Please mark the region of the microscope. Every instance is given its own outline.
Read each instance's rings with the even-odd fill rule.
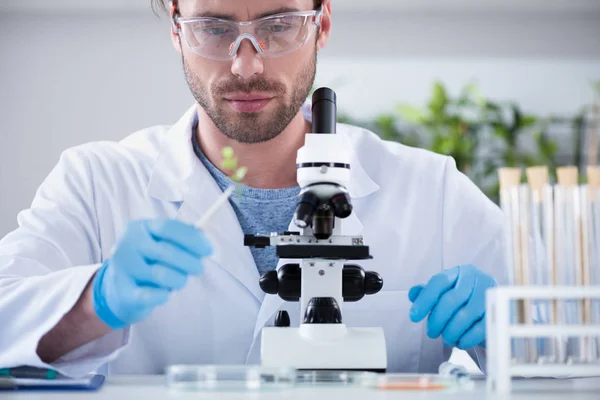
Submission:
[[[358,265],[346,261],[373,259],[361,236],[343,236],[343,220],[351,215],[353,208],[349,194],[351,149],[346,138],[336,134],[336,93],[328,88],[320,88],[313,94],[312,111],[312,133],[306,135],[305,145],[297,152],[297,175],[300,188],[293,223],[299,228],[299,232],[272,233],[268,236],[245,235],[244,245],[259,248],[275,245],[277,257],[299,262],[285,264],[275,271],[269,271],[260,277],[260,288],[269,295],[277,295],[287,302],[300,302],[300,321],[298,329],[290,327],[289,313],[280,310],[275,319],[275,326],[262,328],[261,349],[261,364],[267,367],[291,367],[301,370],[385,371],[387,367],[387,356],[384,332],[381,327],[348,327],[343,322],[343,302],[357,302],[365,296],[377,294],[383,286],[383,280],[376,272],[366,271]]]

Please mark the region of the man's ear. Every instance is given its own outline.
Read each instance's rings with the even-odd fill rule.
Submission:
[[[178,10],[176,5],[171,1],[169,4],[170,8],[169,9],[169,13],[171,24],[171,37],[174,48],[181,54],[182,52],[181,43],[181,39],[180,26],[177,26],[174,19],[178,14]]]
[[[323,10],[317,43],[317,50],[321,50],[325,46],[329,39],[332,25],[331,0],[323,0],[322,5]]]

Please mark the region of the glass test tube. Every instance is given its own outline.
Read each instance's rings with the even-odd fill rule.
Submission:
[[[531,214],[531,239],[533,243],[530,259],[531,281],[532,285],[547,286],[554,286],[554,268],[555,262],[553,250],[554,244],[553,228],[554,224],[553,205],[553,194],[552,187],[548,184],[544,184],[539,191],[532,191]],[[535,300],[534,305],[534,320],[536,324],[544,324],[551,325],[556,324],[555,302],[551,300]],[[557,341],[555,337],[547,338],[540,338],[536,340],[537,362],[542,363],[556,363]]]
[[[532,283],[532,267],[537,260],[536,247],[539,242],[536,236],[533,232],[532,218],[534,218],[532,211],[532,192],[528,184],[522,184],[519,189],[519,210],[520,216],[519,221],[520,249],[520,264],[517,270],[517,277],[519,284],[527,286]],[[537,302],[529,300],[520,300],[518,303],[520,323],[530,325],[534,323],[533,305]],[[524,341],[525,359],[527,363],[536,363],[538,355],[537,350],[536,339],[527,337]]]
[[[564,284],[564,278],[563,278],[566,260],[565,241],[566,234],[565,229],[565,219],[564,215],[565,211],[565,195],[563,186],[557,185],[554,188],[554,230],[553,234],[554,238],[554,243],[555,277],[555,282],[558,286]],[[556,356],[558,362],[566,362],[567,356],[567,349],[566,342],[567,338],[558,337],[557,350]],[[559,325],[566,324],[565,317],[565,309],[563,301],[555,301],[554,305],[556,306],[555,315],[556,318],[555,323]]]
[[[504,242],[505,240],[505,256],[507,285],[514,286],[519,284],[516,273],[517,267],[520,263],[519,251],[520,245],[520,237],[518,229],[519,225],[519,187],[516,186],[508,188],[503,188],[500,193],[501,207],[505,216]],[[513,363],[524,363],[526,354],[523,339],[511,339],[511,358]],[[510,305],[510,323],[515,324],[519,322],[519,310],[517,306],[517,302],[513,301]]]
[[[589,275],[590,285],[596,286],[600,286],[600,189],[590,187],[588,193],[589,200],[588,219],[589,223],[588,228],[589,262]],[[590,306],[590,324],[600,325],[600,299],[592,299]],[[600,336],[591,339],[589,352],[591,361],[595,363],[600,363]]]
[[[589,185],[583,185],[579,187],[580,197],[580,240],[579,244],[581,249],[581,262],[577,271],[578,284],[585,287],[591,286],[591,257],[592,245],[591,241],[592,223],[591,193]],[[590,336],[580,338],[580,352],[581,362],[590,363],[594,362],[594,346],[595,338]],[[587,298],[579,302],[580,310],[580,323],[587,325],[591,325],[591,299]]]
[[[558,284],[565,286],[579,286],[579,279],[581,262],[581,223],[580,192],[578,186],[574,185],[569,186],[557,185],[556,195],[556,209],[557,213],[556,228],[557,271]],[[569,299],[559,302],[559,324],[582,324],[582,308],[579,300]],[[579,363],[584,362],[584,347],[578,337],[568,337],[566,343],[566,349],[564,361],[571,363]]]

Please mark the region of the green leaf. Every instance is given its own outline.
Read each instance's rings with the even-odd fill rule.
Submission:
[[[512,104],[511,107],[513,115],[513,124],[509,131],[510,132],[514,135],[522,125],[522,122],[523,118],[522,113],[520,109],[516,104]]]
[[[445,87],[438,81],[436,81],[433,88],[433,93],[432,98],[429,104],[429,108],[434,116],[442,116],[445,109],[448,103],[448,96]]]
[[[222,161],[222,168],[228,170],[235,170],[237,167],[237,159],[235,158],[233,159],[226,159]]]
[[[224,147],[222,150],[222,157],[226,159],[232,159],[234,155],[234,151],[232,147]]]
[[[483,94],[480,89],[476,84],[472,83],[471,83],[466,86],[466,90],[468,94],[472,97],[479,106],[483,106],[486,104],[486,100]]]
[[[424,112],[420,109],[416,107],[412,106],[404,105],[400,105],[396,108],[398,113],[406,122],[414,124],[418,124],[425,120],[426,117]]]
[[[537,123],[538,122],[538,118],[532,115],[524,115],[521,121],[521,127],[528,127],[533,125]]]

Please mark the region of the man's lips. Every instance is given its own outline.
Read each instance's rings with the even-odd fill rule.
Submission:
[[[230,101],[251,101],[264,100],[271,99],[273,96],[267,94],[251,93],[236,93],[224,97]]]
[[[226,96],[225,98],[229,103],[236,111],[243,112],[258,112],[265,108],[270,101],[271,101],[273,97],[265,94],[256,94],[240,93]]]

